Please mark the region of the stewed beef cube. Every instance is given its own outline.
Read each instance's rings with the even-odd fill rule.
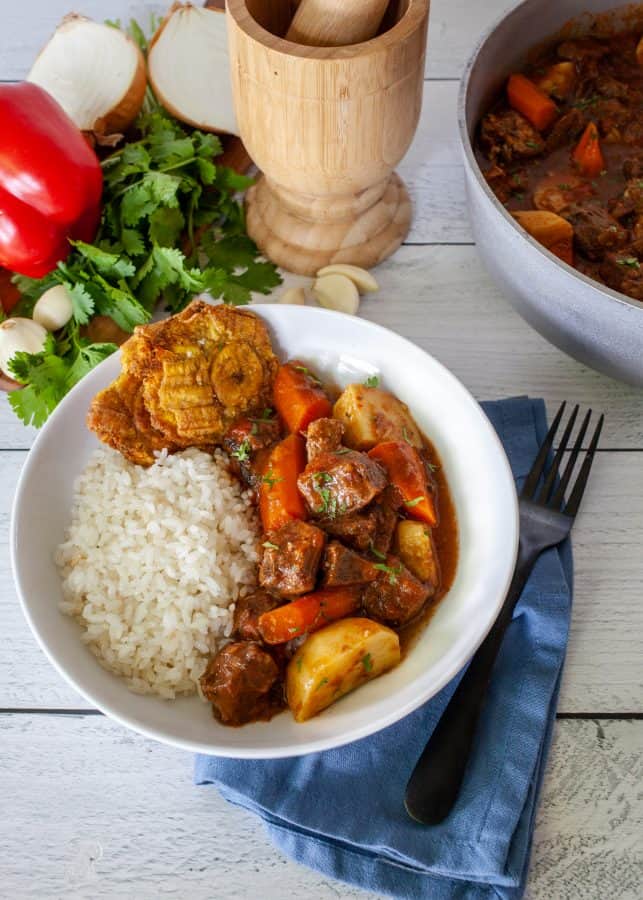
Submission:
[[[378,570],[373,563],[337,541],[331,541],[326,548],[323,563],[323,586],[329,588],[350,585],[366,584],[374,580],[378,574]]]
[[[256,642],[239,642],[226,645],[210,662],[199,682],[204,695],[212,704],[214,715],[223,723],[229,725],[241,725],[251,721],[270,718],[279,707],[279,668],[270,654]]]
[[[262,554],[259,570],[259,582],[262,587],[283,596],[292,596],[307,593],[314,590],[317,574],[325,542],[325,534],[320,528],[300,520],[293,520],[277,530],[267,534],[261,548]]]
[[[336,419],[330,418],[320,418],[310,423],[306,433],[306,437],[307,457],[309,462],[321,454],[338,450],[341,446],[341,442],[344,432],[344,427],[343,423]]]
[[[604,208],[597,204],[587,204],[580,206],[573,206],[563,215],[573,226],[575,240],[580,249],[589,259],[600,260],[609,251],[623,246],[628,241],[628,233]]]
[[[409,622],[420,613],[431,593],[430,587],[413,576],[397,557],[389,555],[384,563],[378,564],[378,577],[366,588],[362,600],[362,604],[367,615],[374,619],[393,626],[400,626]]]
[[[643,177],[643,152],[638,155],[634,155],[624,160],[622,168],[625,178],[630,179]]]
[[[391,546],[400,508],[403,503],[401,492],[393,485],[388,485],[385,489],[373,503],[372,507],[375,515],[376,525],[375,532],[370,548],[378,554],[387,554]]]
[[[537,156],[545,149],[545,143],[539,132],[519,113],[511,109],[488,113],[482,121],[480,132],[480,141],[492,161],[502,158],[507,162],[517,159]]]
[[[261,614],[272,610],[281,605],[282,601],[263,590],[259,589],[241,598],[236,602],[233,620],[233,628],[234,636],[243,641],[261,641],[261,636],[258,627],[258,620]]]
[[[374,543],[378,528],[378,518],[376,508],[372,505],[365,510],[337,517],[325,517],[317,520],[318,524],[329,534],[339,538],[352,547],[360,551],[367,551]]]
[[[298,479],[298,487],[313,514],[325,518],[333,518],[357,511],[368,505],[386,486],[387,478],[379,464],[361,452],[347,450],[341,453],[333,452],[320,454],[311,461]]]
[[[229,454],[233,470],[251,487],[257,487],[270,449],[280,439],[281,429],[278,419],[265,417],[252,419],[245,417],[236,421],[229,429],[223,439],[223,445]]]
[[[398,490],[392,485],[388,485],[365,509],[358,512],[334,517],[326,516],[317,520],[318,524],[329,534],[339,538],[350,547],[362,552],[370,550],[378,554],[386,554],[390,549],[402,499]]]
[[[602,262],[599,270],[601,277],[607,285],[618,291],[622,292],[635,299],[643,300],[643,264],[637,257],[632,255],[626,250],[620,253],[610,253],[606,255]]]

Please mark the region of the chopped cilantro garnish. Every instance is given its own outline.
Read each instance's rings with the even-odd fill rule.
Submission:
[[[635,257],[632,256],[620,258],[616,260],[619,265],[630,268],[636,269],[640,268],[640,261]]]
[[[380,379],[377,375],[371,375],[365,380],[364,385],[369,388],[378,388]]]
[[[300,372],[308,377],[317,384],[321,384],[321,380],[309,369],[305,366],[301,365],[296,365],[292,367],[296,370]]]
[[[283,477],[276,477],[272,471],[270,470],[263,475],[262,479],[262,483],[268,485],[269,490],[272,490],[277,483],[283,481]]]
[[[366,653],[362,658],[362,664],[366,673],[371,672],[373,667],[372,658],[370,653]]]
[[[409,508],[413,508],[419,504],[424,498],[423,494],[411,500],[404,501],[406,506]]]
[[[377,569],[388,574],[389,584],[396,584],[398,576],[402,573],[402,566],[392,567],[383,563],[377,563],[373,565]]]
[[[542,144],[538,142],[532,140],[528,140],[524,142],[528,148],[536,150],[540,150],[542,146]]]
[[[245,438],[236,450],[234,450],[230,455],[240,462],[246,462],[250,457],[251,449],[251,445],[249,439]]]
[[[280,550],[279,546],[274,543],[269,541],[265,541],[262,545],[262,546],[267,549]]]
[[[377,558],[381,560],[385,560],[386,559],[386,555],[378,550],[379,549],[375,548],[374,544],[371,542],[370,546],[370,550],[373,555]]]

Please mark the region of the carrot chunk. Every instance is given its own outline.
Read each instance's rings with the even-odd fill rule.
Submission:
[[[604,158],[601,150],[598,130],[594,122],[590,121],[586,127],[572,155],[572,159],[577,165],[583,175],[592,178],[598,176],[606,167]]]
[[[285,643],[295,637],[318,630],[330,622],[353,614],[358,611],[360,600],[360,589],[356,587],[344,587],[314,592],[261,615],[258,621],[258,629],[264,641],[269,644]]]
[[[300,435],[291,434],[272,449],[264,469],[259,490],[259,510],[264,531],[275,531],[293,519],[306,519],[308,514],[304,500],[298,490],[297,479],[306,466],[306,456],[305,441]]]
[[[513,74],[508,78],[507,93],[509,103],[514,109],[522,114],[537,130],[542,131],[549,127],[557,117],[558,109],[554,101],[531,81],[522,74]]]
[[[379,443],[367,455],[381,464],[387,472],[389,479],[400,490],[404,503],[404,509],[409,517],[422,521],[434,528],[439,522],[433,494],[429,486],[426,468],[417,450],[406,442],[391,441]]]
[[[296,360],[281,366],[277,373],[274,385],[274,401],[277,411],[289,430],[294,433],[303,432],[313,420],[333,415],[330,401],[319,382],[303,363]]]

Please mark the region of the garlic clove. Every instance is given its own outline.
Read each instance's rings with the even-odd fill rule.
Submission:
[[[73,311],[72,302],[68,292],[64,285],[60,284],[50,288],[39,298],[34,307],[32,315],[33,320],[51,332],[56,331],[65,326],[71,318]]]
[[[353,281],[358,290],[361,294],[373,293],[379,291],[379,286],[372,274],[368,271],[360,267],[348,264],[336,263],[324,267],[317,272],[317,277],[323,277],[327,275],[336,274],[343,275]]]
[[[11,379],[14,375],[9,369],[9,363],[16,353],[21,352],[36,354],[43,350],[47,337],[47,331],[38,323],[30,319],[19,317],[5,319],[0,325],[0,370]]]
[[[357,313],[359,306],[359,294],[354,282],[342,274],[329,274],[317,279],[313,287],[312,291],[319,304],[325,308],[353,315]]]
[[[281,294],[278,298],[278,303],[292,305],[305,305],[305,299],[306,295],[303,287],[292,287]]]

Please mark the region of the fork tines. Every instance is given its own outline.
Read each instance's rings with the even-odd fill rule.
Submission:
[[[556,481],[560,468],[563,456],[569,450],[569,444],[579,411],[578,404],[572,410],[550,467],[547,467],[547,460],[554,444],[555,438],[561,424],[566,405],[563,401],[556,415],[523,486],[522,497],[556,510],[560,510],[566,515],[573,518],[577,513],[587,482],[604,421],[604,415],[600,414],[581,467],[565,506],[565,494],[581,450],[592,416],[592,409],[588,410],[582,422],[565,468],[559,482]],[[542,486],[536,495],[539,481],[545,475]]]

